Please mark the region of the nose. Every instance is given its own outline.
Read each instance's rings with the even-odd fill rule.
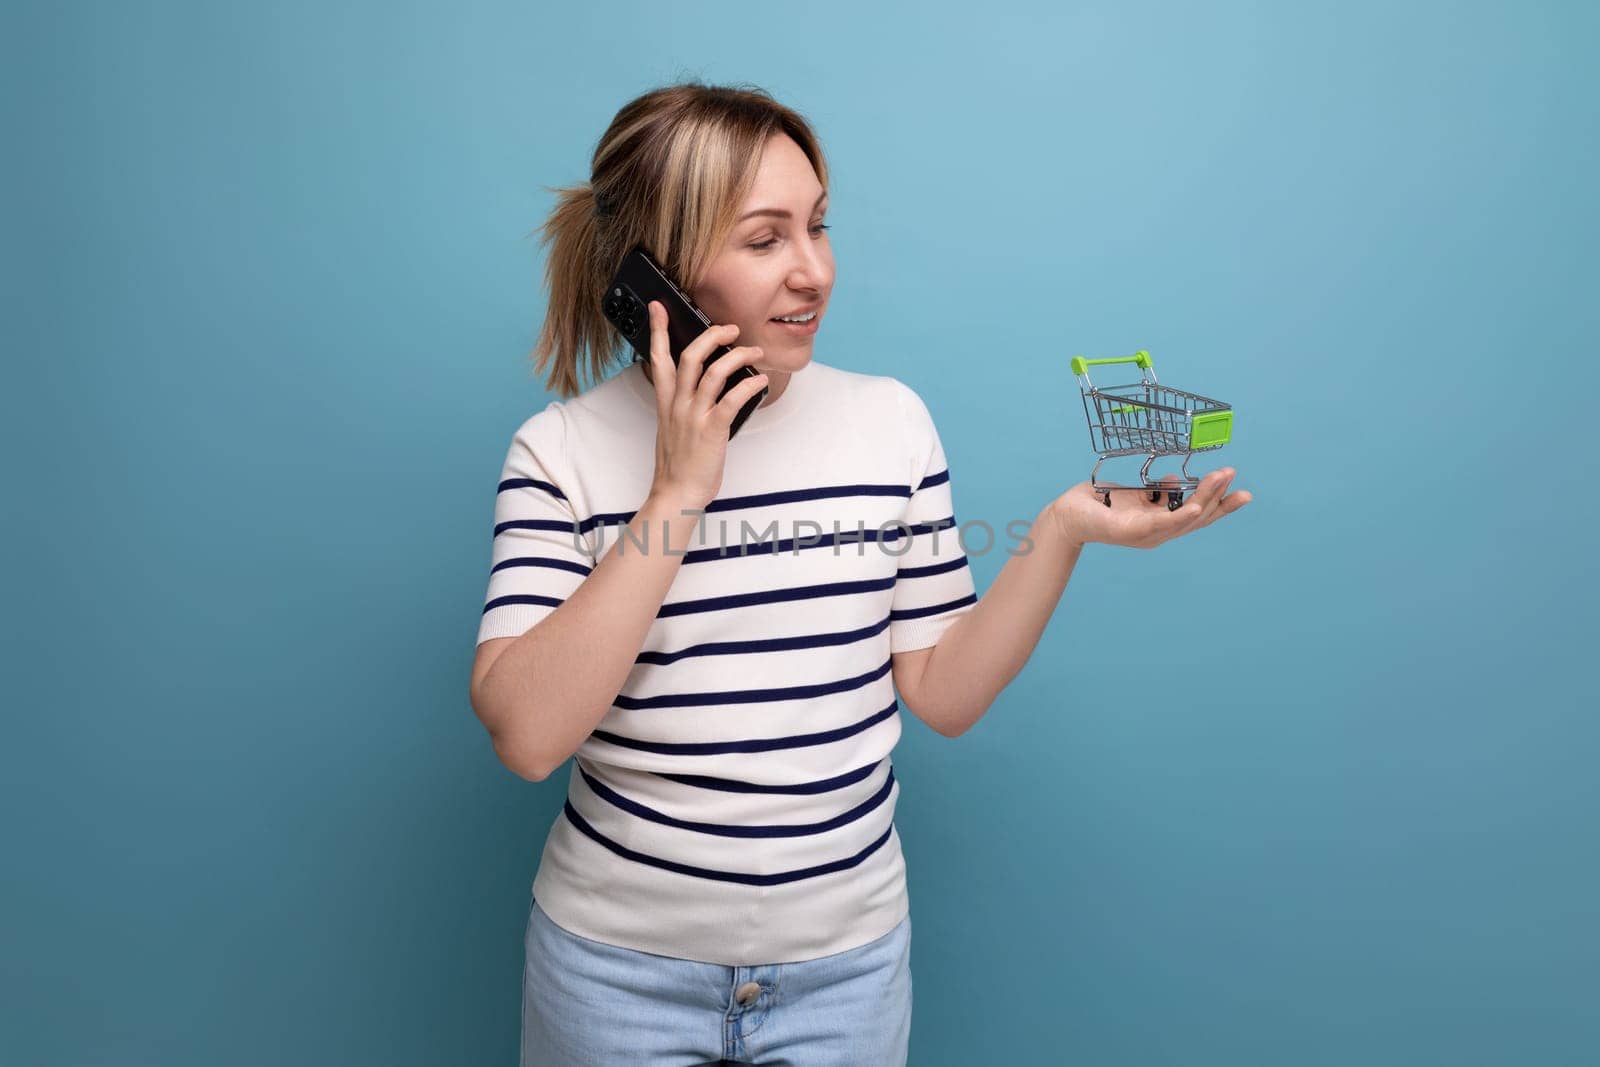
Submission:
[[[793,289],[824,291],[830,286],[832,278],[832,262],[823,242],[809,239],[792,245],[798,250],[787,282]]]

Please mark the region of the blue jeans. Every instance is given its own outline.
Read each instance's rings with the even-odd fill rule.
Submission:
[[[589,1065],[648,1064],[652,1067],[701,1067],[732,1062],[784,1067],[904,1067],[908,1054],[912,1000],[909,915],[887,934],[857,948],[812,960],[760,966],[728,966],[652,954],[590,940],[559,927],[534,900],[531,905],[525,941],[521,1050],[521,1067],[585,1067]]]

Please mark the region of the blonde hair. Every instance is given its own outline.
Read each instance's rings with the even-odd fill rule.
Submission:
[[[569,398],[582,391],[580,364],[598,382],[627,343],[600,311],[601,295],[627,252],[641,242],[679,287],[689,293],[703,277],[735,222],[737,213],[753,184],[762,151],[773,134],[788,134],[808,157],[824,190],[828,187],[827,168],[821,147],[807,119],[757,87],[712,86],[690,81],[650,90],[621,107],[593,151],[590,180],[574,186],[545,189],[557,193],[557,202],[538,232],[549,253],[544,274],[549,308],[532,356],[535,374],[546,375],[547,388]]]

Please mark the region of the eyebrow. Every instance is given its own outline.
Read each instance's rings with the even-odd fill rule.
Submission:
[[[764,208],[751,211],[740,217],[736,222],[741,222],[756,216],[771,216],[783,218],[792,218],[792,213],[786,209],[770,208]],[[813,212],[829,194],[826,189],[819,196],[813,207]]]

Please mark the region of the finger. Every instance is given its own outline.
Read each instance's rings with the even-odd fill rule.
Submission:
[[[1184,514],[1186,521],[1185,526],[1189,529],[1197,529],[1209,524],[1218,516],[1222,500],[1235,472],[1230,467],[1207,473],[1200,486],[1195,492],[1188,503],[1178,511]]]
[[[1232,477],[1232,468],[1222,468],[1206,474],[1192,495],[1190,502],[1199,506],[1200,511],[1208,511],[1219,501]]]
[[[658,418],[663,422],[671,407],[675,389],[676,369],[672,362],[667,327],[667,316],[664,308],[659,301],[651,301],[647,306],[651,330],[650,348],[652,377],[657,399]]]
[[[1218,507],[1215,517],[1235,513],[1253,500],[1253,495],[1245,490],[1238,490],[1225,495]]]
[[[716,404],[729,376],[742,366],[751,364],[763,354],[759,346],[740,346],[730,350],[727,354],[714,358],[704,372],[698,387],[694,410],[698,412],[708,411]]]
[[[1232,467],[1224,467],[1218,473],[1219,477],[1213,495],[1213,500],[1218,503],[1225,497],[1236,473]]]
[[[686,347],[679,360],[678,390],[675,399],[675,407],[681,415],[686,415],[693,410],[696,396],[696,389],[700,381],[704,360],[716,346],[730,344],[736,339],[740,329],[738,324],[712,325]]]
[[[729,390],[728,394],[711,409],[710,418],[716,425],[726,428],[731,426],[732,420],[750,397],[760,392],[768,383],[768,376],[762,372],[742,382]]]
[[[1222,506],[1227,496],[1236,472],[1233,468],[1227,467],[1220,471],[1220,477],[1208,506],[1208,513],[1203,522],[1209,523],[1222,513]]]

